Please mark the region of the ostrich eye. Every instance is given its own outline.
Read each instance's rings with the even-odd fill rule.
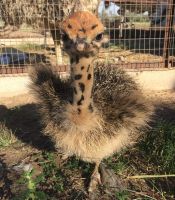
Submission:
[[[95,39],[96,41],[100,41],[103,37],[103,33],[101,33],[97,35]]]
[[[69,36],[65,33],[63,33],[62,36],[62,40],[65,41],[69,40]]]

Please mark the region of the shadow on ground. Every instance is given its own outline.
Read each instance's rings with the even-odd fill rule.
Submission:
[[[42,132],[42,126],[40,122],[40,117],[38,113],[37,112],[37,106],[34,104],[28,104],[20,106],[19,106],[9,109],[5,106],[4,105],[0,105],[0,122],[5,124],[6,127],[12,131],[19,140],[40,150],[55,150],[54,145],[49,137],[44,135]],[[157,105],[156,106],[156,113],[154,118],[153,123],[160,119],[164,119],[167,121],[175,121],[175,103],[170,104],[170,102],[166,103],[161,103]]]
[[[158,119],[162,118],[164,120],[171,122],[175,122],[175,103],[173,104],[165,104],[157,106],[156,111],[156,117],[154,118]]]
[[[42,132],[42,126],[41,126],[39,114],[37,113],[37,109],[35,104],[28,104],[20,106],[9,109],[3,105],[0,105],[0,122],[4,123],[5,125],[8,129],[12,130],[13,134],[22,142],[27,144],[40,150],[56,150],[54,149],[54,145],[52,142],[49,137],[45,136]]]
[[[0,190],[0,200],[2,196],[3,198],[7,199],[10,198],[12,195],[11,191],[10,186],[12,183],[13,182],[9,179],[8,175],[8,171],[9,171],[7,166],[5,162],[3,160],[3,155],[1,155],[0,162],[0,187],[1,185]]]

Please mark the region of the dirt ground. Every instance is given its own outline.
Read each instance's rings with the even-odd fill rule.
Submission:
[[[19,174],[15,170],[11,170],[14,166],[18,166],[22,163],[31,163],[40,172],[39,166],[32,160],[32,156],[39,153],[43,151],[55,151],[54,146],[50,139],[42,134],[42,127],[39,120],[35,103],[35,99],[30,95],[22,95],[17,97],[9,98],[0,98],[0,122],[5,124],[8,129],[12,130],[13,135],[14,134],[18,141],[15,145],[10,146],[7,148],[0,148],[0,199],[6,200],[10,199],[13,193],[20,189],[15,186],[14,182],[19,179]],[[148,99],[152,101],[156,108],[156,115],[167,119],[170,121],[175,121],[175,91],[161,91],[159,92],[146,92],[145,94]],[[79,187],[81,187],[82,180],[80,175],[79,180],[80,180]],[[153,198],[156,199],[161,199],[160,196]],[[82,198],[76,198],[79,199],[84,199]],[[59,199],[64,199],[63,197]]]

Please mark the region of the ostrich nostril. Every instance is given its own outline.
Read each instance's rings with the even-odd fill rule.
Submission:
[[[85,44],[85,38],[77,38],[76,45],[77,50],[79,51],[83,51],[84,50],[86,45]]]
[[[77,38],[77,43],[85,43],[86,39],[87,38]]]
[[[85,43],[81,42],[82,43],[77,43],[76,46],[78,51],[83,51],[85,48]]]
[[[77,38],[76,45],[77,50],[80,51],[87,50],[90,46],[91,45],[87,42],[87,38]]]
[[[87,50],[90,46],[91,45],[85,42],[79,42],[77,43],[76,44],[77,50],[80,51]]]

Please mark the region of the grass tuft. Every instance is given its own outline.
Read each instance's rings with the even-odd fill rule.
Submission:
[[[8,147],[9,146],[13,144],[17,141],[17,139],[14,135],[11,130],[6,127],[4,123],[1,122],[0,125],[0,148]]]
[[[117,200],[128,200],[129,196],[129,192],[124,190],[125,191],[116,192],[115,196]]]
[[[121,155],[124,153],[119,153],[121,154],[116,154],[112,157],[110,157],[105,161],[108,167],[114,170],[116,172],[114,173],[120,174],[120,175],[124,173],[124,172],[127,168],[127,164],[128,164],[126,159]]]

